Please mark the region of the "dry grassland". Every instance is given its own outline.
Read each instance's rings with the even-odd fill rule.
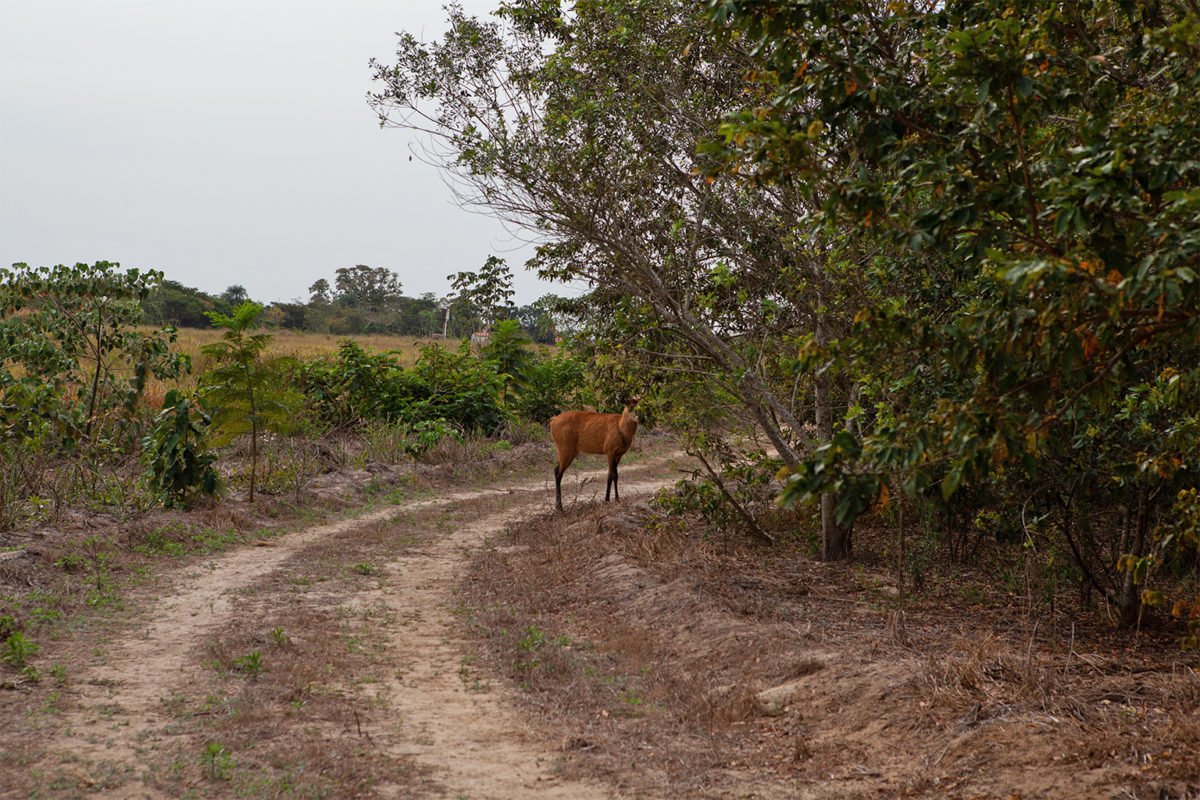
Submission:
[[[270,356],[288,356],[306,360],[336,353],[342,342],[349,340],[355,341],[366,350],[377,352],[396,352],[405,366],[413,363],[419,354],[419,346],[436,341],[427,337],[387,335],[337,335],[328,333],[301,332],[289,330],[265,330],[273,337],[266,353]],[[220,341],[221,331],[217,329],[187,329],[179,329],[177,340],[178,350],[192,357],[195,366],[203,368],[208,364],[201,352],[202,346]],[[450,344],[457,347],[457,341],[451,340]]]
[[[354,341],[369,352],[397,354],[402,365],[409,366],[415,362],[422,346],[438,342],[450,347],[458,347],[458,340],[445,341],[424,337],[372,334],[368,335],[337,335],[329,333],[299,332],[290,330],[266,330],[272,337],[266,353],[267,357],[284,356],[306,361],[336,354],[342,343],[348,340]],[[173,388],[191,390],[196,388],[198,376],[214,367],[213,361],[202,353],[202,347],[220,341],[222,332],[218,329],[181,328],[178,332],[175,349],[191,358],[192,372],[174,381],[148,381],[144,402],[152,409],[160,408],[164,395]],[[155,329],[147,327],[142,329],[147,332]]]

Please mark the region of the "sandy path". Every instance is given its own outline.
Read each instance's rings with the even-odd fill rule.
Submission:
[[[398,715],[394,728],[380,732],[389,754],[412,757],[433,770],[433,780],[452,798],[603,798],[619,796],[609,787],[560,782],[554,775],[555,756],[510,711],[502,690],[470,692],[459,675],[465,643],[455,631],[455,590],[471,551],[514,519],[546,508],[545,480],[517,486],[453,493],[382,509],[350,520],[310,528],[275,539],[272,547],[240,547],[180,577],[174,590],[143,611],[148,626],[115,642],[75,682],[78,704],[63,713],[59,733],[49,744],[51,757],[75,763],[79,785],[100,785],[85,772],[99,764],[120,766],[127,780],[117,790],[91,792],[91,797],[164,797],[137,779],[143,757],[168,739],[163,730],[172,722],[164,702],[198,670],[197,649],[206,637],[234,618],[236,593],[265,579],[308,546],[332,535],[402,515],[420,529],[421,513],[493,495],[511,496],[512,507],[482,523],[431,536],[386,567],[389,575],[397,576],[382,589],[343,599],[351,604],[382,599],[400,622],[390,629],[388,648],[395,656],[398,677],[385,688]],[[664,481],[637,482],[634,469],[622,484],[630,500]],[[382,796],[405,797],[403,786],[379,786]],[[579,473],[579,480],[604,476],[604,472]]]
[[[395,678],[384,689],[402,724],[389,733],[388,750],[393,754],[413,756],[418,762],[434,768],[435,779],[445,788],[446,797],[495,798],[603,798],[613,796],[601,787],[556,782],[551,770],[555,756],[539,748],[519,722],[507,711],[500,692],[470,693],[459,673],[466,644],[454,634],[453,590],[461,576],[465,551],[522,514],[525,508],[517,508],[480,525],[461,527],[429,547],[420,548],[388,564],[388,574],[400,576],[389,584],[383,600],[402,622],[390,628],[389,651],[399,654]],[[404,797],[404,788],[384,789],[384,796]]]
[[[454,633],[454,590],[461,580],[467,553],[529,511],[527,503],[477,525],[460,527],[426,547],[406,554],[388,565],[389,574],[401,576],[384,593],[388,607],[409,623],[392,627],[389,645],[393,652],[410,655],[398,664],[399,677],[387,687],[392,703],[406,723],[392,752],[416,757],[418,762],[433,767],[438,781],[448,788],[446,796],[458,798],[606,798],[622,796],[609,787],[557,780],[552,769],[557,756],[540,745],[535,734],[525,728],[504,703],[505,691],[494,688],[484,693],[469,691],[459,671],[467,644]],[[662,485],[663,481],[622,482],[629,501]]]

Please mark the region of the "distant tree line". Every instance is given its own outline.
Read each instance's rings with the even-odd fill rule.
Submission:
[[[415,298],[404,294],[397,273],[382,267],[358,265],[336,269],[332,282],[322,277],[309,286],[309,300],[265,304],[264,322],[275,328],[346,335],[383,334],[461,338],[505,320],[516,320],[532,341],[551,345],[570,325],[562,298],[548,294],[525,306],[513,304],[511,273],[503,260],[491,255],[478,272],[465,271],[449,276],[454,291],[444,297],[428,291]],[[239,305],[251,299],[244,287],[234,284],[216,296],[171,280],[164,280],[143,302],[146,323],[199,328],[213,327],[209,313],[228,315]]]

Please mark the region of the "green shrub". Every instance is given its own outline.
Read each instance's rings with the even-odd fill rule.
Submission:
[[[443,422],[452,430],[493,434],[502,428],[508,416],[501,402],[501,390],[505,382],[492,365],[475,357],[466,344],[453,352],[435,344],[424,347],[415,365],[408,369],[401,367],[392,354],[369,354],[355,342],[347,341],[341,345],[336,359],[309,362],[295,368],[296,383],[308,399],[312,413],[326,424],[346,428],[377,420],[410,424]]]
[[[405,448],[406,452],[415,458],[424,455],[446,438],[450,438],[458,442],[463,441],[464,437],[443,419],[433,419],[419,421],[412,426]]]
[[[347,340],[341,344],[335,360],[322,359],[299,365],[295,371],[296,381],[307,400],[314,415],[326,424],[336,427],[347,427],[369,420],[393,421],[408,418],[408,410],[420,393],[407,373],[392,354],[370,354],[354,341]]]
[[[523,378],[512,404],[513,409],[518,416],[535,422],[544,423],[559,412],[581,404],[580,394],[584,385],[583,364],[573,356],[561,355],[534,360],[524,368]]]
[[[536,356],[529,346],[529,338],[522,329],[518,321],[509,319],[500,322],[492,329],[488,343],[482,350],[480,354],[483,359],[497,374],[501,382],[501,394],[506,400],[511,389],[519,390],[525,385],[529,368],[536,361]]]
[[[156,418],[150,432],[142,441],[146,479],[152,492],[163,500],[165,506],[171,507],[177,504],[187,507],[197,494],[212,495],[219,490],[219,478],[213,466],[216,456],[206,450],[204,441],[210,418],[204,408],[195,398],[185,396],[176,390],[171,390],[164,399],[163,409]]]
[[[18,669],[24,668],[29,658],[36,654],[39,646],[34,642],[26,638],[22,632],[17,631],[9,635],[0,651],[0,660]]]
[[[464,431],[491,435],[502,429],[507,417],[500,398],[503,380],[489,365],[473,356],[466,341],[455,352],[436,345],[425,346],[411,371],[423,395],[414,405],[411,415],[413,421],[442,419],[454,424]]]

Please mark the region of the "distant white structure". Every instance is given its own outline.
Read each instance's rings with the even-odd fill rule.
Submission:
[[[471,334],[470,341],[471,346],[477,348],[483,348],[490,342],[490,332],[487,328],[478,330]]]

